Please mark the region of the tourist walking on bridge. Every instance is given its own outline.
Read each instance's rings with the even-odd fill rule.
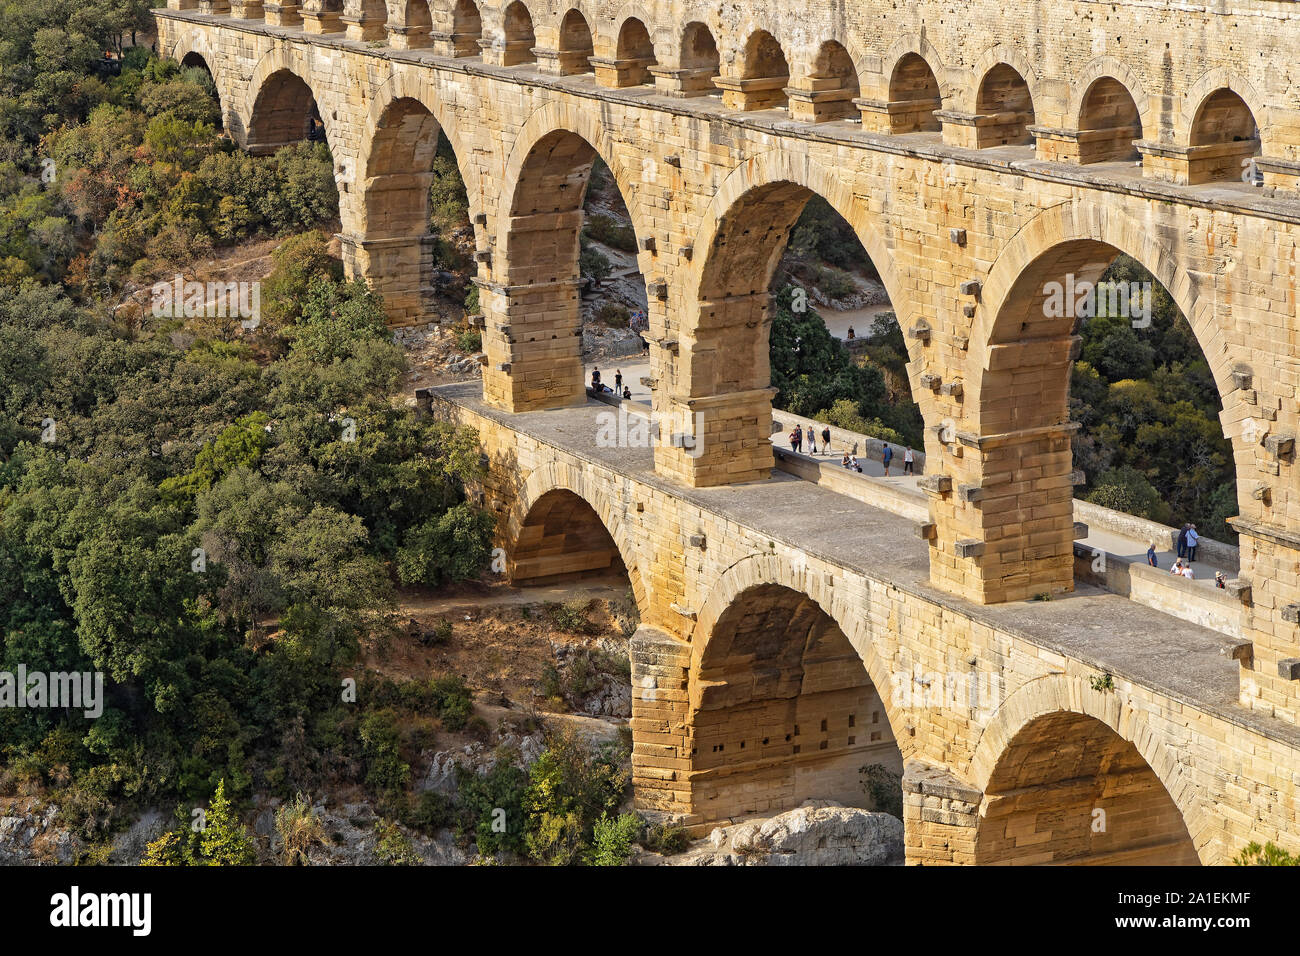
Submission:
[[[889,470],[894,452],[886,442],[883,448],[882,459],[884,470],[884,476],[889,477]]]
[[[818,453],[815,441],[815,433],[812,426],[810,424],[806,429],[810,455]]]
[[[904,475],[914,475],[914,454],[912,448],[906,447],[904,453]]]

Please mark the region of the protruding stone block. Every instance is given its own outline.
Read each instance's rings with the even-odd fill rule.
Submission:
[[[918,524],[917,529],[918,536],[924,540],[935,540],[937,537],[937,526],[935,522],[929,521]]]
[[[959,246],[965,246],[967,239],[965,229],[957,228],[952,228],[949,232],[951,242]]]
[[[960,380],[944,383],[939,387],[940,394],[955,398],[961,398],[963,394],[963,386]]]
[[[1074,521],[1072,529],[1074,540],[1081,540],[1086,539],[1089,535],[1089,527],[1085,522]]]
[[[1300,604],[1293,603],[1287,605],[1282,608],[1281,615],[1284,622],[1291,623],[1300,623]]]
[[[703,533],[691,535],[689,538],[689,543],[691,547],[702,549],[706,548],[706,537]]]
[[[928,389],[937,390],[942,383],[942,378],[938,374],[927,372],[920,375],[918,380],[921,386]]]
[[[1283,459],[1291,457],[1294,452],[1294,436],[1287,433],[1276,433],[1265,436],[1264,447],[1274,458]]]
[[[1230,578],[1225,583],[1225,589],[1229,595],[1237,599],[1244,604],[1250,604],[1252,592],[1252,587],[1249,581],[1243,578]]]
[[[931,333],[931,329],[929,325],[924,319],[920,319],[913,325],[909,331],[909,335],[923,344],[929,344]]]
[[[982,284],[979,280],[968,280],[960,283],[959,290],[962,295],[971,296],[978,298],[981,292]]]
[[[975,484],[958,484],[958,495],[959,499],[965,502],[972,503],[978,502],[984,498],[984,489]]]
[[[985,547],[984,542],[974,539],[960,539],[955,542],[954,547],[954,552],[958,558],[972,558],[980,556],[984,553]]]
[[[1285,680],[1291,681],[1300,680],[1300,659],[1294,658],[1286,658],[1278,661],[1278,675]]]
[[[946,494],[952,491],[952,480],[950,476],[937,474],[923,477],[918,482],[918,486],[924,491],[928,493],[939,494]]]

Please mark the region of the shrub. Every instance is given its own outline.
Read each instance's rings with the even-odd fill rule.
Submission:
[[[637,248],[635,233],[631,225],[619,223],[611,217],[603,214],[596,214],[588,217],[583,229],[584,237],[624,252],[635,253]]]
[[[863,788],[869,799],[869,810],[887,813],[901,820],[903,816],[903,803],[901,775],[880,764],[873,764],[861,768],[859,772],[864,776]]]
[[[430,683],[429,688],[435,711],[445,727],[454,732],[464,729],[472,712],[472,692],[459,675],[447,675],[434,678]]]
[[[609,327],[616,328],[628,328],[630,320],[630,311],[624,306],[617,303],[607,302],[602,305],[596,314],[596,319]]]
[[[648,825],[642,840],[642,845],[648,850],[665,855],[674,855],[685,850],[690,841],[686,830],[680,826],[662,823],[656,823]]]
[[[454,800],[440,793],[433,791],[425,791],[419,795],[413,808],[409,811],[406,821],[407,825],[430,836],[438,830],[454,826],[459,818],[459,811]]]
[[[599,629],[589,616],[593,603],[591,600],[576,599],[562,604],[550,603],[545,606],[552,623],[559,629],[573,634],[596,634]]]
[[[306,851],[313,845],[323,843],[325,838],[323,827],[313,811],[310,800],[298,793],[293,800],[280,807],[275,814],[275,827],[280,838],[282,859],[285,864],[295,865],[306,861]]]
[[[457,348],[468,355],[482,351],[482,339],[480,330],[473,328],[468,328],[457,332],[455,337]]]
[[[626,865],[632,854],[633,844],[645,824],[637,814],[626,813],[612,819],[608,814],[603,814],[593,827],[592,848],[589,859],[590,866],[619,866]]]
[[[528,788],[528,774],[511,762],[512,753],[498,753],[496,763],[488,773],[480,775],[457,764],[457,775],[462,833],[475,839],[480,854],[487,856],[504,852],[523,853],[526,823],[523,801]]]
[[[1256,842],[1249,843],[1233,859],[1234,865],[1243,866],[1300,866],[1300,856],[1292,854],[1269,841],[1262,846]]]
[[[374,828],[379,838],[376,845],[376,856],[381,866],[419,866],[423,861],[413,847],[409,839],[396,824],[378,820]]]

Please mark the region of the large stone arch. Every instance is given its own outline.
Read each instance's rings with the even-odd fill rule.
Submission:
[[[520,129],[505,164],[492,265],[480,282],[480,300],[487,318],[484,339],[487,361],[484,373],[485,400],[497,407],[517,411],[574,405],[585,401],[581,348],[579,237],[584,222],[583,201],[592,164],[599,157],[608,166],[626,205],[638,240],[651,235],[635,183],[598,116],[577,107],[553,102],[533,113]],[[637,259],[642,272],[650,267],[650,253],[643,245]],[[659,303],[651,298],[652,311]]]
[[[686,710],[691,745],[691,810],[709,819],[788,809],[809,798],[828,798],[859,806],[867,805],[859,770],[873,762],[901,775],[905,760],[891,705],[892,682],[874,654],[869,625],[847,596],[839,598],[820,576],[792,566],[788,554],[751,555],[729,568],[711,589],[691,637]]]
[[[770,445],[771,391],[768,377],[769,280],[790,232],[810,194],[819,195],[849,223],[880,275],[901,326],[908,327],[916,307],[894,265],[891,250],[869,209],[855,198],[852,189],[831,170],[801,152],[777,150],[761,153],[739,165],[725,178],[699,216],[690,269],[680,277],[680,327],[667,330],[681,346],[674,365],[675,407],[662,409],[676,420],[694,420],[717,438],[688,456],[679,448],[656,446],[659,469],[697,486],[766,479],[773,464]],[[920,369],[919,343],[909,342],[909,375],[915,384]],[[718,281],[733,267],[745,270],[744,280]],[[917,389],[925,416],[932,400]],[[778,223],[775,211],[761,207],[782,204]]]
[[[1001,758],[1018,735],[1039,718],[1055,714],[1074,714],[1096,719],[1123,740],[1132,744],[1163,787],[1179,811],[1201,861],[1208,864],[1220,862],[1221,848],[1212,843],[1213,831],[1204,797],[1184,771],[1178,752],[1167,746],[1167,737],[1152,727],[1145,710],[1127,702],[1120,691],[1095,690],[1086,677],[1052,674],[1035,679],[1021,686],[1003,701],[981,734],[972,754],[969,769],[970,780],[982,792],[988,788]]]
[[[638,179],[616,149],[612,136],[594,112],[553,101],[535,110],[519,130],[505,162],[500,216],[507,219],[520,185],[520,178],[524,168],[538,143],[553,132],[571,132],[586,141],[610,170],[631,216],[633,227],[638,237],[653,235],[642,208]],[[640,265],[647,266],[642,252],[639,257]],[[503,246],[508,236],[502,235],[501,242]]]
[[[611,499],[583,471],[551,461],[533,470],[517,491],[511,508],[504,518],[499,530],[508,554],[512,551],[533,506],[547,494],[557,491],[570,492],[585,501],[596,514],[614,542],[628,574],[638,609],[644,620],[651,616],[651,604],[640,557],[633,544],[634,536],[624,525],[624,518]]]
[[[746,557],[727,568],[710,587],[708,596],[699,609],[688,636],[691,652],[691,674],[696,675],[710,639],[719,620],[744,592],[758,586],[773,585],[806,595],[833,621],[839,626],[857,652],[872,683],[880,690],[890,729],[901,729],[906,723],[893,698],[882,692],[892,686],[892,671],[876,649],[869,616],[862,613],[863,602],[860,593],[842,585],[838,589],[827,582],[826,575],[816,573],[778,553],[760,553]]]
[[[997,333],[997,320],[1025,271],[1052,249],[1073,242],[1092,241],[1109,246],[1137,260],[1163,285],[1188,320],[1208,360],[1225,406],[1233,387],[1231,375],[1232,355],[1211,296],[1202,296],[1190,273],[1180,265],[1177,256],[1161,243],[1154,228],[1150,228],[1110,207],[1105,209],[1089,202],[1062,203],[1043,211],[1021,227],[997,256],[979,294],[981,301],[969,341],[967,381],[975,383],[988,361],[989,349]]]
[[[411,99],[418,102],[428,110],[451,145],[469,197],[471,216],[484,210],[483,170],[468,161],[470,150],[458,127],[454,112],[447,107],[432,81],[422,78],[423,74],[398,70],[376,88],[369,102],[369,109],[361,139],[361,150],[358,160],[358,171],[363,183],[371,167],[371,152],[379,126],[390,107],[400,99]]]
[[[1119,252],[1129,254],[1151,272],[1187,316],[1213,372],[1225,408],[1224,425],[1234,420],[1229,341],[1214,317],[1211,299],[1198,297],[1193,280],[1157,237],[1159,232],[1115,212],[1082,202],[1060,204],[1035,216],[1001,251],[981,289],[965,365],[962,419],[945,439],[963,453],[943,460],[949,487],[936,489],[931,501],[939,535],[931,543],[931,571],[936,583],[983,603],[997,603],[1074,590],[1073,472],[1068,397],[1079,312],[1077,295],[1061,291],[1071,283],[1096,282]],[[1049,307],[1049,296],[1073,295],[1069,308]]]
[[[316,104],[332,150],[342,153],[343,149],[335,128],[334,103],[323,97],[313,81],[313,73],[310,60],[313,48],[294,45],[277,44],[258,61],[245,87],[241,112],[237,114],[238,124],[230,130],[240,144],[248,147],[248,137],[255,121],[255,111],[259,97],[271,77],[282,71],[291,73],[306,85]],[[336,178],[342,183],[343,172],[336,162]]]
[[[226,65],[226,59],[213,52],[206,31],[198,29],[188,29],[183,32],[169,52],[170,57],[178,63],[182,63],[186,56],[193,53],[202,57],[212,77],[217,90],[218,102],[225,126],[229,129],[232,123],[238,122],[234,99],[234,90]]]
[[[384,81],[370,101],[357,162],[357,192],[342,240],[345,266],[350,277],[366,279],[382,296],[391,325],[411,325],[427,321],[433,305],[434,240],[428,230],[428,199],[434,156],[441,133],[447,135],[469,200],[471,223],[481,207],[481,192],[477,168],[470,164],[452,112],[444,107],[432,81],[401,70]]]

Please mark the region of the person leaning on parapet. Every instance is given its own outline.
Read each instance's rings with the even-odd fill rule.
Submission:
[[[1195,561],[1199,541],[1199,537],[1194,524],[1189,524],[1186,533],[1187,557],[1189,564]]]
[[[1224,574],[1220,571],[1215,571],[1215,586],[1219,589],[1226,589],[1226,580]]]
[[[1190,523],[1186,523],[1180,530],[1177,540],[1177,556],[1179,559],[1186,557],[1187,549],[1187,541],[1188,531],[1191,527]]]

